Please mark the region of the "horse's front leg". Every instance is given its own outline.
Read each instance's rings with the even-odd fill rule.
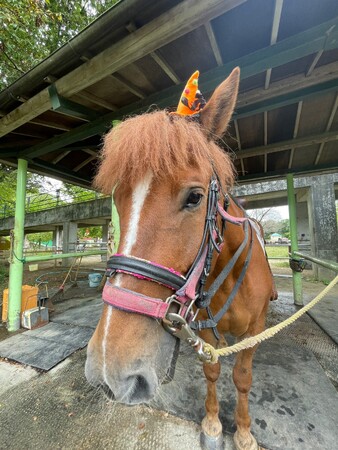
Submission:
[[[215,364],[204,364],[203,367],[204,372],[207,382],[207,394],[205,403],[206,415],[202,421],[201,446],[203,450],[222,450],[224,447],[223,442],[222,425],[219,419],[219,403],[217,397],[217,386],[216,388],[217,381],[220,375],[221,367],[219,362]],[[217,346],[221,347],[225,345],[225,341],[224,343],[217,342]],[[211,343],[216,346],[216,341]]]
[[[249,406],[248,402],[249,392],[251,388],[252,380],[252,362],[254,353],[256,348],[249,348],[238,353],[233,371],[233,378],[237,391],[237,403],[235,413],[235,420],[237,427],[234,437],[234,442],[237,450],[264,450],[260,447],[259,447],[256,440],[251,433],[250,429],[251,425],[251,419],[249,413]]]

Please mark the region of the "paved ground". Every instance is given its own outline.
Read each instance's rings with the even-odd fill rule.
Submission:
[[[203,405],[205,389],[201,372],[201,366],[189,349],[182,347],[175,378],[172,383],[165,385],[152,405],[129,408],[106,400],[101,393],[87,385],[83,372],[86,349],[78,351],[47,373],[42,373],[30,368],[4,361],[0,362],[0,449],[103,449],[126,450],[190,450],[199,448],[199,424],[203,414]],[[336,423],[338,415],[338,396],[334,386],[338,386],[337,371],[338,350],[336,344],[306,315],[289,330],[277,336],[271,341],[261,345],[255,361],[254,382],[250,400],[253,423],[253,432],[265,447],[272,450],[287,450],[310,449],[336,450],[338,439]],[[226,434],[226,450],[232,449],[231,437],[234,427],[232,415],[235,399],[231,378],[231,357],[223,365],[223,375],[220,387],[222,413],[221,418]],[[269,325],[281,321],[295,310],[291,294],[291,279],[278,279],[278,285],[281,299],[271,304]],[[73,300],[70,314],[79,326],[83,326],[80,312],[81,300]],[[306,301],[322,289],[321,284],[306,283]],[[70,320],[66,312],[66,305],[61,304],[59,320]],[[331,298],[338,298],[336,290]]]

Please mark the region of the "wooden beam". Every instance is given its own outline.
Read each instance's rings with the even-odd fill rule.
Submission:
[[[237,107],[240,107],[256,103],[259,101],[275,97],[279,95],[284,95],[297,90],[301,88],[314,86],[318,84],[323,83],[338,77],[338,66],[336,62],[315,69],[311,77],[307,78],[302,74],[292,76],[272,83],[267,91],[262,88],[239,94],[237,102]]]
[[[266,111],[265,110],[263,114],[264,122],[264,145],[266,146],[268,143],[268,112]]]
[[[60,136],[55,137],[34,146],[21,153],[21,157],[35,158],[41,155],[72,144],[78,140],[82,140],[91,136],[105,132],[111,127],[112,121],[123,118],[124,114],[135,113],[139,113],[148,108],[148,102],[139,101],[134,109],[131,104],[127,106],[114,113],[114,112],[107,114],[100,118],[89,123],[78,127]],[[286,94],[286,96],[281,95],[276,98],[269,98],[265,101],[260,101],[255,104],[236,109],[235,119],[245,117],[267,110],[271,110],[278,107],[297,102],[301,98],[317,95],[321,92],[327,92],[328,90],[337,89],[338,83],[338,79],[315,86],[311,86],[308,90],[304,89]],[[155,101],[159,107],[171,105],[169,102],[177,102],[176,96],[167,98],[163,100]],[[154,98],[154,96],[150,96],[147,100]],[[171,91],[172,88],[169,88],[165,91]]]
[[[132,93],[136,96],[142,99],[146,98],[146,94],[139,88],[119,74],[117,73],[112,74],[114,75],[110,75],[110,77],[126,88],[126,89]]]
[[[293,138],[294,139],[297,137],[299,128],[300,119],[303,105],[303,101],[300,101],[298,104],[294,127]],[[289,170],[292,166],[294,154],[294,147],[292,147],[290,154],[288,165]]]
[[[167,75],[175,84],[179,84],[181,81],[178,76],[174,70],[165,59],[159,52],[160,51],[154,51],[156,52],[151,52],[150,55],[153,59],[161,68]]]
[[[241,142],[239,130],[238,123],[238,122],[235,118],[234,123],[235,130],[238,149],[240,152],[241,148]]]
[[[83,148],[83,151],[95,157],[99,156],[98,155],[98,152],[89,148]]]
[[[262,181],[272,179],[284,178],[287,173],[294,173],[294,169],[287,169],[283,170],[279,169],[278,170],[265,173],[261,173],[247,174],[243,176],[239,176],[238,181],[240,183],[247,183],[251,181]],[[337,171],[338,167],[337,163],[326,164],[317,166],[312,165],[304,166],[300,168],[297,168],[297,174],[313,174],[317,173],[322,174],[328,172]]]
[[[197,28],[207,21],[219,16],[245,2],[247,0],[205,0],[201,3],[194,0],[185,0],[130,35],[117,42],[90,60],[55,82],[59,94],[67,98],[103,79],[108,75],[117,71],[191,31]],[[50,105],[48,91],[44,89],[32,98],[0,120],[0,136],[4,135],[49,109]]]
[[[29,137],[40,139],[46,139],[46,135],[41,134],[27,131],[20,131],[14,130],[16,131],[11,132],[10,135],[15,135]]]
[[[338,106],[338,95],[337,93],[334,104],[331,111],[326,127],[326,130],[324,131],[328,132],[330,129],[332,125],[332,123],[336,114]],[[323,142],[322,142],[319,148],[318,152],[316,156],[315,163],[313,164],[318,165],[325,143]]]
[[[71,127],[60,123],[39,118],[35,118],[31,121],[27,123],[38,125],[49,128],[56,129],[64,131],[68,131],[71,130]]]
[[[215,57],[218,66],[222,66],[223,62],[220,50],[211,24],[210,21],[204,24],[204,27],[207,33],[208,38]]]
[[[272,24],[272,28],[270,41],[270,45],[272,45],[276,44],[277,40],[280,22],[282,9],[283,7],[283,0],[275,0],[275,4],[274,15]],[[266,73],[265,84],[265,89],[268,89],[269,87],[271,76],[272,69],[270,68],[269,68]]]
[[[150,52],[150,56],[161,68],[175,84],[179,84],[180,83],[180,79],[179,78],[173,69],[158,51]],[[131,33],[137,30],[138,28],[133,20],[126,25],[126,29]]]
[[[74,98],[77,98],[92,102],[93,103],[106,109],[112,111],[117,111],[119,108],[115,105],[110,102],[95,95],[87,91],[82,91],[78,93],[76,93]]]
[[[84,167],[92,161],[97,158],[97,155],[93,156],[91,156],[85,160],[81,163],[76,166],[73,170],[74,172],[78,172],[80,169]]]
[[[91,187],[91,178],[80,175],[64,167],[57,166],[42,160],[35,160],[34,162],[30,162],[29,167],[35,172],[40,173],[43,175],[54,176],[58,179],[68,182],[86,186],[87,187]]]
[[[141,100],[122,108],[117,112],[106,114],[102,118],[76,128],[55,139],[53,138],[40,145],[33,146],[21,155],[35,157],[47,152],[69,145],[81,139],[105,132],[114,120],[121,120],[126,115],[132,113],[136,114],[145,111],[152,104],[157,104],[158,108],[170,106],[177,103],[177,99],[184,88],[184,84],[165,89],[159,93],[150,95],[146,100]],[[243,108],[254,104],[258,105],[259,112],[268,108],[265,102],[270,101],[270,109],[276,97],[293,94],[293,98],[288,97],[288,102],[296,102],[298,93],[305,87],[320,90],[323,83],[317,86],[318,80],[330,83],[333,76],[338,75],[337,64],[332,62],[324,71],[322,67],[315,71],[318,77],[314,75],[306,79],[303,75],[294,77],[275,83],[266,91],[259,89],[251,93],[239,95],[238,112]],[[300,53],[295,52],[294,46],[300,43],[303,52],[303,45],[312,35],[317,37],[314,47],[318,47],[318,39],[323,40],[315,33],[322,33],[327,27],[332,25],[332,21],[324,26],[316,27],[311,33],[304,32],[280,43],[275,44],[275,52],[272,57],[274,61],[280,55],[284,55],[283,64],[286,57],[291,59],[300,57]],[[255,67],[260,72],[271,66],[271,55],[267,48],[242,58],[235,63],[246,69],[254,61]],[[200,76],[202,92],[210,92],[221,82],[220,73],[227,71],[234,66],[235,62],[231,62],[220,68],[216,68]],[[252,69],[242,71],[242,79],[252,75]],[[255,113],[255,108],[251,108],[250,114]],[[338,22],[338,17],[334,19]],[[310,51],[306,47],[306,52]],[[338,38],[336,43],[338,47]]]
[[[72,150],[68,150],[64,151],[52,160],[52,164],[56,164],[69,154],[71,151]]]
[[[265,154],[264,157],[264,173],[268,172],[267,171],[267,156],[269,155]]]
[[[306,77],[310,76],[315,68],[320,58],[324,52],[325,51],[321,50],[317,52],[315,56],[306,73]]]
[[[242,174],[243,177],[245,174],[245,170],[243,158],[240,158],[240,162]]]
[[[334,131],[330,132],[327,132],[315,135],[308,136],[300,138],[283,141],[276,143],[270,144],[266,146],[262,146],[246,149],[242,149],[240,153],[238,154],[241,158],[257,156],[274,153],[293,148],[298,148],[306,146],[315,144],[319,144],[323,142],[328,142],[338,140],[338,131]]]
[[[312,73],[319,60],[324,52],[324,50],[322,49],[318,51],[315,56],[306,73],[306,77],[310,76]],[[332,26],[326,33],[327,37],[329,37],[330,33],[334,30],[335,26]]]
[[[272,98],[260,101],[255,104],[244,106],[241,108],[237,108],[235,115],[237,119],[250,116],[254,114],[260,113],[264,111],[268,111],[292,104],[297,103],[304,99],[309,98],[329,92],[336,91],[338,87],[338,79],[334,79],[314,86],[302,88],[297,91],[291,92]]]
[[[55,84],[52,84],[48,89],[51,103],[53,111],[59,112],[66,115],[83,119],[88,120],[92,120],[100,116],[99,115],[98,112],[92,110],[82,105],[65,98],[58,93]]]

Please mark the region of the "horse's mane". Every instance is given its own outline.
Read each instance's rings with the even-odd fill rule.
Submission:
[[[229,188],[234,182],[234,171],[230,156],[212,141],[208,141],[199,124],[195,122],[182,117],[170,115],[164,111],[156,111],[127,119],[111,130],[104,138],[104,144],[101,154],[101,163],[94,181],[94,186],[107,194],[111,193],[114,186],[125,181],[133,185],[143,178],[147,172],[152,171],[154,176],[158,178],[165,177],[175,178],[178,169],[188,169],[194,166],[209,173],[212,165],[216,171],[224,188]]]

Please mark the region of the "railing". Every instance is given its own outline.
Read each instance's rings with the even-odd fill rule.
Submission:
[[[48,248],[28,249],[24,249],[23,256],[23,262],[30,262],[54,260],[72,257],[84,256],[107,255],[107,242],[69,242],[69,253],[63,253],[62,249],[54,246]],[[0,250],[0,263],[4,263],[9,261],[11,257],[11,251],[9,250]]]
[[[333,271],[338,272],[338,263],[337,263],[333,261],[322,260],[313,256],[296,251],[293,252],[294,255],[306,260],[310,261],[316,264],[320,265]]]
[[[107,196],[91,191],[80,193],[75,196],[65,194],[61,194],[59,190],[56,190],[55,193],[42,193],[27,196],[26,200],[25,209],[26,213],[36,212],[69,205],[69,204],[80,203],[94,200],[100,198],[108,197]],[[15,203],[11,202],[0,203],[0,218],[4,218],[13,217],[15,212]]]

